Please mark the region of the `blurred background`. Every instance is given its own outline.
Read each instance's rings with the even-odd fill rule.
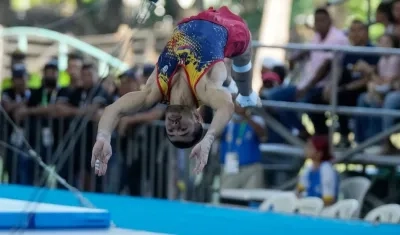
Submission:
[[[53,173],[57,172],[70,184],[82,191],[200,202],[269,210],[274,198],[290,194],[300,198],[317,198],[323,205],[311,213],[320,214],[324,207],[326,216],[338,217],[337,213],[327,211],[344,200],[356,200],[356,206],[352,213],[342,218],[364,218],[370,211],[383,205],[400,203],[399,185],[400,145],[398,120],[400,105],[400,63],[399,50],[400,22],[400,1],[368,0],[279,0],[160,0],[144,24],[138,24],[136,18],[143,2],[139,0],[1,0],[0,5],[0,70],[2,114],[0,118],[0,183],[65,189],[65,185],[56,180]],[[251,110],[236,108],[234,117],[219,140],[213,146],[207,167],[201,175],[192,174],[193,164],[188,158],[189,150],[177,150],[166,140],[163,125],[164,107],[158,106],[122,117],[112,138],[113,154],[106,177],[94,177],[90,167],[91,150],[96,136],[96,126],[104,108],[126,93],[139,90],[146,82],[177,21],[211,7],[217,7],[226,5],[246,21],[254,39],[254,57],[253,86],[263,100],[263,108]],[[49,167],[45,172],[35,160],[26,154],[32,147]],[[206,107],[200,109],[207,124],[211,121],[213,111]],[[309,44],[326,47],[321,51],[307,50]],[[301,85],[311,80],[314,85],[306,89]],[[332,46],[341,50],[332,52],[325,49]],[[292,209],[281,209],[296,212],[295,205]],[[305,93],[300,98],[299,90]]]

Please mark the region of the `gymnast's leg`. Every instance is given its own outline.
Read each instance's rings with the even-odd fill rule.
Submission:
[[[257,93],[252,90],[252,62],[251,64],[252,52],[251,43],[249,43],[248,47],[244,53],[238,56],[233,58],[232,71],[233,69],[233,78],[236,83],[238,90],[239,94],[236,100],[242,107],[254,106],[259,105],[260,101],[259,97],[258,97]]]

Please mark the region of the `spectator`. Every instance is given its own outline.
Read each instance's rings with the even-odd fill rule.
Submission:
[[[331,162],[333,158],[329,151],[329,138],[326,136],[313,136],[308,141],[305,148],[305,156],[312,161],[312,165],[305,168],[305,170],[301,173],[297,187],[297,192],[300,197],[319,197],[324,201],[325,207],[334,204],[338,198],[339,186],[339,176]]]
[[[28,76],[26,69],[24,64],[14,64],[12,67],[12,73],[11,80],[12,78],[11,88],[5,89],[2,93],[2,104],[5,110],[11,115],[17,108],[22,107],[30,96],[30,92],[27,88],[27,84],[26,84]]]
[[[262,87],[260,88],[259,95],[262,99],[267,99],[269,89],[280,86],[282,82],[283,77],[282,77],[276,73],[269,70],[263,70],[266,71],[270,71],[262,73]],[[278,134],[269,127],[267,126],[268,139],[267,140],[268,143],[285,143],[285,139]],[[270,112],[266,108],[266,112],[270,113],[274,118],[279,119],[279,117],[276,113],[272,112]],[[273,67],[276,68],[278,67]]]
[[[273,72],[265,72],[261,75],[262,81],[262,86],[260,89],[259,94],[262,100],[268,97],[268,90],[272,88],[277,87],[282,84],[281,83],[282,79],[281,78],[277,73]]]
[[[315,97],[321,96],[323,89],[329,78],[331,63],[334,53],[319,51],[314,51],[309,54],[310,56],[303,75],[297,86],[282,86],[275,88],[269,90],[267,98],[271,100],[293,102],[298,101],[307,102],[311,102],[314,96]],[[317,9],[314,14],[315,22],[315,29],[316,33],[311,43],[313,44],[326,45],[347,45],[348,41],[344,33],[333,26],[331,18],[327,10],[323,9]],[[297,116],[294,112],[276,110],[275,111],[283,125],[284,125],[290,129],[299,131],[301,137],[307,138],[308,134]],[[291,58],[291,62],[300,60],[305,57],[308,53],[301,53]]]
[[[65,117],[76,117],[93,118],[96,120],[97,114],[107,103],[109,99],[106,92],[98,82],[99,78],[95,66],[91,64],[83,64],[81,71],[80,80],[81,84],[81,88],[69,89],[67,90],[68,92],[63,93],[58,97],[57,110],[58,115]],[[78,182],[82,183],[86,190],[92,189],[90,183],[91,182],[90,173],[91,170],[90,165],[91,147],[94,143],[93,142],[95,137],[94,133],[95,127],[93,123],[89,122],[87,124],[85,132],[75,138],[79,138],[75,146],[74,161],[74,176],[80,176]],[[97,191],[101,189],[100,180],[98,180],[96,186]]]
[[[28,78],[28,74],[24,64],[15,64],[12,66],[11,87],[6,89],[2,91],[2,97],[1,102],[2,106],[11,118],[15,121],[14,112],[25,105],[31,94],[30,90],[28,89],[26,83]],[[18,170],[15,166],[16,156],[14,152],[8,149],[6,153],[5,166],[5,170],[8,174],[11,183],[21,183],[20,177],[18,173]],[[15,130],[12,125],[7,122],[3,122],[5,129],[3,133],[5,132],[5,138],[9,144],[13,145],[17,147],[21,147],[23,138],[22,130]]]
[[[340,64],[342,73],[340,79],[337,99],[338,105],[347,106],[357,106],[357,100],[360,94],[366,91],[367,79],[360,78],[360,73],[353,70],[354,67],[357,62],[363,61],[371,66],[376,66],[380,57],[377,55],[370,55],[349,53],[344,55],[341,65]],[[368,31],[368,26],[359,20],[354,20],[351,24],[349,32],[349,38],[353,46],[373,47],[369,40]],[[339,131],[341,135],[339,146],[344,147],[350,146],[348,138],[350,131],[348,124],[349,117],[345,115],[339,115],[339,121],[340,127]],[[314,126],[317,134],[322,135],[328,134],[328,129],[324,122],[326,122],[324,114],[309,114]],[[313,103],[319,104],[330,103],[330,100],[332,85],[328,84],[324,87],[323,97],[314,97]]]
[[[376,22],[379,23],[383,24],[385,28],[385,33],[392,34],[394,33],[394,26],[393,28],[394,18],[392,12],[391,3],[383,2],[377,7],[376,14]]]
[[[132,113],[120,119],[117,130],[120,136],[122,136],[121,145],[124,149],[127,146],[129,137],[125,134],[129,131],[134,134],[138,150],[139,156],[128,156],[132,153],[123,152],[125,161],[129,157],[133,157],[131,164],[126,163],[127,168],[125,171],[128,175],[128,177],[122,177],[130,180],[123,183],[129,186],[128,187],[131,195],[137,196],[142,195],[140,181],[146,181],[155,176],[150,175],[150,167],[156,169],[164,169],[159,172],[157,171],[154,179],[156,185],[162,184],[162,195],[157,196],[166,197],[165,187],[166,179],[166,165],[165,157],[163,161],[153,161],[148,157],[143,156],[145,153],[150,154],[154,152],[154,147],[160,139],[159,135],[163,135],[165,131],[152,131],[142,124],[147,124],[153,121],[162,119],[165,112],[165,107],[162,105],[158,105],[148,110],[136,113]],[[130,69],[120,76],[121,82],[119,91],[121,96],[128,92],[139,90],[142,84],[144,76],[149,74],[149,70],[141,75],[143,76],[139,78],[136,69]],[[151,191],[156,192],[159,187],[156,187]],[[142,179],[142,175],[145,175],[146,179]],[[148,169],[142,169],[144,165]],[[144,170],[147,174],[141,174]],[[157,176],[162,173],[161,177]],[[155,139],[156,143],[153,142]]]
[[[223,166],[223,171],[221,181],[221,189],[232,188],[260,188],[264,187],[264,171],[261,162],[262,153],[259,149],[260,143],[266,141],[266,132],[264,120],[261,117],[251,114],[249,110],[246,110],[236,105],[235,109],[235,113],[231,121],[226,128],[221,138],[221,157],[220,161]]]
[[[129,121],[121,121],[127,117],[123,117],[120,122],[124,122],[119,125],[120,138],[118,143],[117,138],[117,131],[112,134],[111,143],[113,151],[112,157],[110,161],[107,180],[107,192],[118,193],[122,190],[126,191],[125,187],[127,184],[132,195],[140,196],[140,187],[141,171],[141,162],[135,160],[132,164],[128,159],[131,153],[127,153],[127,146],[132,143],[126,135],[127,129],[130,124]],[[119,86],[110,97],[109,104],[113,103],[120,97],[127,93],[139,90],[140,82],[137,75],[136,70],[132,68],[118,76],[119,82]],[[126,177],[127,181],[124,180]],[[100,113],[98,113],[99,117]]]
[[[400,25],[400,0],[394,0],[395,1],[392,1],[391,7],[391,11],[393,18],[395,26],[396,25]]]
[[[368,92],[361,95],[358,101],[358,106],[363,107],[373,107],[377,108],[382,107],[390,109],[395,109],[400,108],[398,104],[399,100],[399,93],[396,87],[399,81],[400,67],[400,57],[396,55],[390,55],[386,56],[382,56],[378,64],[377,73],[374,73],[374,68],[372,68],[366,64],[362,63],[357,65],[357,69],[365,73],[369,77]],[[361,142],[370,137],[380,132],[382,128],[386,129],[390,127],[394,122],[393,118],[389,117],[383,117],[383,123],[381,117],[374,117],[360,116],[356,118],[356,127],[355,134],[357,142]],[[399,48],[399,41],[396,37],[389,35],[383,35],[379,40],[379,46],[387,48]],[[392,144],[388,138],[381,149],[377,148],[380,154],[391,154],[396,153],[396,149]],[[395,90],[391,92],[390,90]]]
[[[116,94],[117,93],[117,89],[116,85],[114,81],[114,77],[108,76],[102,81],[103,90],[104,89],[110,97]]]
[[[11,63],[10,67],[12,71],[14,65],[19,64],[26,66],[25,61],[26,56],[22,51],[18,50],[15,50],[11,55]],[[41,78],[38,74],[34,73],[30,73],[32,74],[28,74],[27,80],[27,84],[28,88],[36,88],[40,87],[41,82]],[[12,78],[10,77],[6,77],[2,79],[1,90],[7,89],[12,87]]]
[[[79,82],[82,81],[78,78],[81,76],[81,71],[83,64],[83,59],[81,55],[74,53],[72,53],[68,55],[68,62],[66,71],[61,71],[59,76],[58,85],[62,88],[68,87],[69,86],[78,87],[80,86]]]
[[[155,68],[156,67],[152,64],[145,64],[143,67],[142,75],[140,79],[141,85],[142,87],[145,83],[146,85],[147,80],[150,76],[154,70]]]
[[[51,121],[48,117],[54,116],[55,112],[55,103],[58,91],[57,86],[58,68],[57,61],[51,61],[45,65],[43,69],[43,79],[41,88],[31,90],[31,95],[28,100],[27,105],[19,108],[15,113],[16,122],[18,123],[23,120],[29,121],[25,128],[29,128],[28,137],[29,143],[37,150],[45,162],[49,162],[54,141],[54,137],[51,126]],[[24,156],[19,156],[19,174],[23,184],[33,185],[35,176],[37,172],[34,172],[34,160],[31,158],[27,158]],[[31,117],[28,119],[24,118]]]

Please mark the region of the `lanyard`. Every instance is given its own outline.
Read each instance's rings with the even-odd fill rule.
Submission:
[[[45,89],[43,89],[42,94],[41,104],[44,106],[47,106],[50,102],[52,105],[55,101],[56,97],[56,91],[54,90],[52,91],[50,96],[50,100],[48,99],[48,95]]]
[[[236,147],[241,145],[242,143],[242,141],[246,131],[247,123],[242,121],[240,124],[239,129],[239,130],[235,139],[235,141],[233,138],[234,134],[235,124],[236,123],[232,122],[228,125],[227,139],[227,142],[229,147],[229,151],[233,151],[232,150],[234,144]]]

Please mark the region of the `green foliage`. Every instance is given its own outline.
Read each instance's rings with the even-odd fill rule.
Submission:
[[[29,0],[29,8],[36,7],[42,5],[55,5],[63,3],[68,4],[74,5],[75,7],[77,0]],[[26,0],[10,0],[12,9],[16,11],[21,10],[27,10],[26,7]],[[83,0],[86,1],[96,1],[94,0]],[[5,0],[0,0],[3,1],[7,1]]]
[[[295,22],[296,16],[304,14],[309,15],[307,14],[312,14],[314,7],[313,0],[293,0],[291,12],[291,16],[290,23],[291,27],[294,26]]]

